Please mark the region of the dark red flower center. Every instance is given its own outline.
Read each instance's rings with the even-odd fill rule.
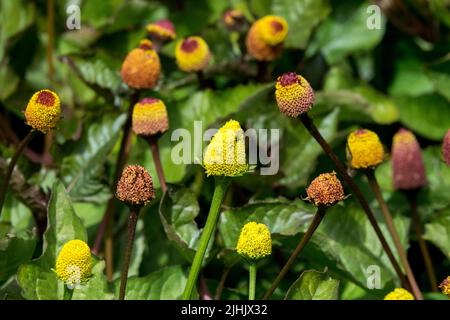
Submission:
[[[139,48],[143,50],[151,50],[152,48],[152,46],[150,42],[145,41],[141,43],[140,42]]]
[[[159,99],[151,97],[148,97],[141,99],[140,104],[151,104],[156,102],[160,100]]]
[[[300,83],[300,81],[297,74],[294,72],[289,72],[285,73],[280,77],[278,81],[282,86],[286,86],[291,85],[295,83]]]
[[[279,22],[274,20],[275,21],[271,21],[271,25],[272,29],[276,32],[280,32],[284,29],[283,25]]]
[[[55,101],[55,97],[52,92],[51,92],[47,90],[44,90],[40,92],[37,97],[37,102],[43,105],[50,107],[54,105]]]
[[[359,129],[357,130],[356,130],[355,134],[360,135],[362,135],[368,132],[364,129]]]
[[[197,40],[192,38],[188,38],[184,40],[181,46],[181,49],[185,52],[191,53],[197,49],[199,45]]]

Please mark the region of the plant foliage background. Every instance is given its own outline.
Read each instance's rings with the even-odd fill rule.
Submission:
[[[84,239],[92,244],[110,194],[116,156],[128,104],[128,88],[121,81],[119,70],[124,58],[146,35],[145,24],[167,17],[175,24],[178,39],[191,35],[202,35],[209,45],[214,58],[205,75],[215,84],[213,89],[200,90],[196,77],[179,71],[174,61],[175,42],[167,44],[160,53],[163,75],[157,88],[144,94],[163,98],[168,108],[171,130],[184,127],[194,133],[194,121],[202,121],[204,128],[219,128],[229,117],[238,120],[244,128],[280,128],[280,171],[274,176],[247,175],[233,181],[222,210],[218,230],[203,273],[207,285],[213,296],[224,273],[226,278],[222,299],[245,299],[247,292],[247,266],[233,252],[242,225],[249,220],[262,221],[270,227],[274,241],[274,254],[263,261],[258,273],[257,297],[267,289],[293,249],[315,211],[314,207],[303,201],[306,185],[320,173],[332,171],[333,165],[302,126],[280,114],[275,103],[273,82],[262,83],[256,79],[257,62],[242,56],[237,39],[223,26],[222,15],[227,8],[240,8],[249,20],[269,14],[277,14],[287,19],[290,28],[283,55],[269,66],[273,80],[283,72],[294,70],[307,78],[316,91],[317,101],[311,112],[320,130],[341,158],[345,159],[345,138],[353,129],[364,127],[376,131],[389,151],[394,132],[405,126],[416,134],[422,147],[429,184],[419,195],[419,210],[425,225],[425,232],[439,279],[450,274],[450,168],[443,163],[440,148],[442,138],[450,126],[450,43],[449,39],[450,11],[445,1],[405,1],[409,12],[421,23],[414,29],[407,22],[393,23],[383,15],[380,29],[369,30],[366,26],[368,1],[300,0],[216,0],[157,1],[121,0],[55,1],[55,35],[52,62],[55,71],[49,71],[46,1],[0,0],[0,168],[4,170],[6,160],[12,155],[14,144],[28,132],[22,112],[33,92],[48,87],[60,95],[64,114],[49,150],[43,134],[35,138],[19,162],[21,189],[11,188],[0,221],[0,298],[5,299],[62,299],[63,288],[53,271],[56,256],[65,241],[75,238]],[[160,141],[163,166],[171,186],[158,211],[161,194],[141,212],[126,299],[180,299],[212,195],[213,183],[198,165],[175,165],[170,158],[173,142],[168,131]],[[363,212],[351,195],[341,204],[331,209],[294,268],[275,293],[274,298],[304,299],[379,299],[399,284],[392,268]],[[392,188],[390,163],[389,158],[375,171],[402,238],[421,288],[430,292],[414,233],[410,231],[410,212],[404,197]],[[106,282],[102,257],[97,258],[89,284],[75,291],[73,299],[113,299],[117,291],[126,231],[127,209],[119,205],[115,213],[114,236],[115,270],[113,283]],[[142,164],[156,177],[153,163],[146,143],[134,137],[129,164]],[[82,29],[68,31],[66,7],[71,2],[80,5]],[[381,289],[367,289],[367,268],[374,265],[381,269]],[[358,183],[368,197],[386,234],[379,210],[365,179],[357,175]],[[47,216],[48,226],[43,239],[37,234],[35,215]],[[426,294],[426,298],[446,298],[438,294]],[[317,270],[301,274],[304,270]]]

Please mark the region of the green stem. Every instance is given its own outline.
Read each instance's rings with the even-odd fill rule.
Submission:
[[[67,300],[71,300],[73,295],[74,289],[70,289],[65,283],[64,286],[64,298],[62,299]]]
[[[394,224],[393,218],[385,201],[383,197],[377,180],[374,173],[374,169],[369,169],[365,172],[368,179],[369,185],[374,193],[386,222],[386,224],[393,240],[397,250],[400,257],[400,260],[406,272],[407,277],[414,295],[417,300],[423,300],[423,297],[413,273],[408,260],[406,251],[401,243],[400,237]]]
[[[256,274],[257,272],[256,263],[251,263],[249,267],[249,300],[255,300],[256,284]]]
[[[166,180],[165,178],[164,171],[162,167],[159,150],[158,143],[158,141],[159,137],[152,136],[147,138],[147,140],[150,146],[155,167],[158,177],[162,192],[165,193],[167,190]]]
[[[4,203],[11,176],[15,166],[20,156],[25,148],[34,136],[34,135],[36,131],[33,128],[25,137],[19,145],[9,164],[3,180],[3,184],[0,191],[0,216],[2,211],[2,210]]]
[[[317,212],[314,217],[305,234],[290,257],[274,281],[271,286],[263,296],[263,300],[269,299],[278,286],[281,281],[285,276],[292,266],[298,256],[309,241],[322,220],[325,215],[326,211],[326,207],[318,206]]]
[[[124,300],[125,296],[127,282],[128,276],[128,271],[131,259],[132,252],[134,243],[135,234],[137,222],[138,220],[139,208],[130,208],[130,212],[128,224],[128,236],[126,249],[124,255],[120,286],[119,296],[119,300]]]
[[[199,246],[196,252],[189,274],[185,289],[183,295],[183,300],[187,300],[191,299],[192,294],[197,282],[198,277],[206,250],[209,242],[215,229],[218,219],[221,205],[230,181],[229,177],[219,177],[215,177],[215,187],[212,201],[206,223],[201,236]]]

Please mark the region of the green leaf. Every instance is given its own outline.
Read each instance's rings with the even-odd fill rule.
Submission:
[[[338,300],[339,281],[328,276],[325,272],[321,272],[314,270],[308,270],[303,272],[297,280],[292,284],[287,293],[285,299],[290,300]]]
[[[196,218],[199,213],[200,209],[194,194],[188,189],[184,187],[179,187],[169,184],[167,191],[163,196],[160,203],[159,214],[166,234],[169,240],[173,243],[183,256],[189,261],[193,259],[200,235],[200,231],[194,219]]]
[[[289,27],[289,32],[284,45],[289,48],[305,48],[312,33],[317,25],[328,16],[331,10],[328,0],[300,0],[296,1],[284,0],[272,0],[271,12],[267,12],[266,14],[273,14],[281,16],[287,20]]]
[[[144,277],[132,277],[128,279],[125,300],[173,300],[180,299],[183,293],[185,285],[187,280],[187,276],[181,266],[170,266],[154,272]],[[116,281],[116,295],[118,295],[120,285],[120,281]]]
[[[425,68],[420,61],[412,59],[399,59],[395,61],[394,70],[394,76],[389,87],[389,94],[396,96],[406,95],[409,96],[419,96],[425,94],[434,92],[433,84],[425,72]]]
[[[288,132],[284,138],[285,142],[284,149],[286,153],[282,159],[280,168],[285,176],[278,183],[288,186],[292,188],[306,185],[308,177],[316,167],[317,157],[323,152],[320,146],[303,127],[298,125],[296,122],[286,122]],[[329,114],[319,123],[317,123],[318,129],[327,141],[331,144],[336,134],[338,123],[339,107]]]
[[[0,239],[0,285],[10,278],[11,276],[15,274],[19,266],[22,264],[30,261],[33,255],[36,245],[36,237],[30,234],[26,237],[20,237],[8,234],[6,236]]]
[[[19,270],[17,277],[19,285],[22,289],[22,295],[27,299],[50,300],[59,299],[63,299],[64,295],[64,283],[57,279],[55,272],[52,270],[55,266],[57,255],[64,244],[69,240],[78,239],[87,241],[86,231],[83,226],[81,221],[75,213],[72,206],[71,201],[61,182],[56,182],[54,185],[48,211],[48,227],[44,235],[44,247],[42,256],[30,263],[22,265]],[[106,279],[104,275],[104,262],[93,258],[93,263],[92,276],[86,284],[82,284],[74,289],[73,299],[112,299],[112,295],[108,291]]]
[[[61,166],[61,174],[72,198],[77,201],[88,201],[104,202],[109,195],[108,185],[106,181],[102,178],[104,173],[103,167],[108,155],[116,142],[121,128],[125,120],[126,116],[107,115],[103,117],[100,123],[93,123],[85,132],[81,139],[76,143],[70,142],[70,155],[63,158]]]
[[[441,96],[434,94],[432,95],[423,95],[416,97],[403,97],[396,99],[397,105],[400,111],[400,121],[406,126],[412,129],[421,135],[430,139],[441,141],[450,126],[450,102]]]
[[[301,200],[291,201],[284,199],[268,199],[264,201],[258,201],[239,208],[231,209],[222,212],[220,219],[219,231],[225,246],[228,249],[234,250],[241,230],[244,224],[250,221],[254,221],[266,224],[271,232],[271,234],[277,235],[290,236],[294,235],[303,230],[312,218],[316,210],[313,206],[307,204]]]
[[[430,222],[425,224],[425,231],[424,238],[430,241],[437,247],[438,247],[447,258],[450,259],[450,208],[442,211],[435,214],[432,218]]]
[[[3,62],[0,66],[0,86],[2,89],[0,93],[0,100],[5,100],[16,90],[19,83],[19,78],[11,68],[10,66],[4,63]]]
[[[332,14],[318,29],[312,44],[308,49],[307,56],[311,56],[316,52],[320,50],[329,64],[334,64],[349,55],[368,51],[374,48],[381,40],[384,34],[385,26],[385,19],[381,15],[381,25],[379,29],[368,29],[367,24],[367,20],[370,15],[367,10],[370,3],[366,1],[362,2],[356,1],[344,2],[339,2],[338,7]]]

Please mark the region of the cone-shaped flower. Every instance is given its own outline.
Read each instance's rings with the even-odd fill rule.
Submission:
[[[426,178],[424,165],[420,147],[414,135],[411,131],[405,129],[401,129],[393,136],[392,155],[392,161],[393,183],[395,189],[400,190],[411,190],[419,188],[426,184]]]
[[[374,167],[378,165],[383,162],[384,156],[384,149],[377,134],[375,132],[365,129],[360,129],[353,132],[348,136],[347,143],[347,157],[351,167],[355,169],[365,169]]]
[[[25,115],[26,123],[36,130],[46,133],[55,128],[60,118],[61,111],[60,106],[60,100],[57,94],[47,89],[36,92],[29,101],[24,114]]]
[[[439,287],[440,288],[442,293],[446,295],[450,298],[450,276],[447,277],[447,278],[443,280]]]
[[[121,73],[122,79],[129,87],[137,89],[148,89],[152,88],[157,84],[161,71],[161,66],[159,57],[156,51],[152,49],[152,45],[151,40],[145,39],[140,42],[139,47],[132,50],[125,59],[122,65]]]
[[[384,298],[384,300],[414,300],[414,296],[408,291],[406,289],[400,288],[396,288],[391,292],[387,294]]]
[[[245,143],[244,133],[237,121],[233,120],[229,120],[213,137],[205,152],[204,160],[203,164],[206,170],[207,175],[220,176],[229,176],[227,177],[239,176],[247,172],[249,168],[246,160]]]
[[[268,228],[265,224],[253,222],[249,222],[244,225],[240,233],[236,248],[237,253],[250,260],[258,260],[263,258],[271,254],[272,250],[272,245],[271,234]]]
[[[277,103],[281,112],[291,117],[297,117],[301,114],[310,110],[315,100],[314,92],[307,80],[293,72],[288,72],[277,78],[275,95]]]
[[[175,39],[176,37],[175,27],[171,21],[166,19],[163,19],[147,25],[146,28],[147,31],[152,38],[160,39],[162,41],[167,41]]]
[[[247,52],[256,59],[262,61],[271,61],[277,58],[281,54],[284,41],[288,32],[288,25],[285,19],[277,16],[270,15],[262,18],[254,22],[247,34],[246,41]]]
[[[241,11],[237,9],[232,9],[226,11],[223,16],[223,20],[225,25],[229,30],[234,31],[238,31],[243,25],[245,21],[245,17]]]
[[[79,284],[87,281],[91,275],[92,265],[92,259],[89,246],[83,240],[70,240],[64,244],[56,260],[56,264],[55,271],[58,278],[66,283],[70,285]]]
[[[207,44],[201,37],[196,36],[192,36],[178,42],[175,51],[175,55],[176,61],[179,67],[182,71],[189,72],[194,72],[202,70],[206,68],[210,60],[211,56],[209,48]]]
[[[443,141],[442,149],[442,153],[445,161],[448,166],[450,166],[450,129],[449,129],[446,134]]]
[[[116,197],[121,201],[125,202],[131,206],[144,206],[151,200],[155,197],[152,178],[146,169],[141,166],[133,165],[128,165],[124,170],[118,183],[116,193]]]
[[[169,127],[168,117],[166,107],[163,101],[159,99],[153,98],[144,98],[134,106],[132,117],[132,128],[134,132],[138,135],[147,136],[152,136],[167,131]]]
[[[321,174],[312,181],[307,189],[307,193],[308,199],[312,202],[317,206],[331,206],[344,199],[345,197],[343,188],[341,183],[336,176],[335,171],[330,173],[325,173]]]

